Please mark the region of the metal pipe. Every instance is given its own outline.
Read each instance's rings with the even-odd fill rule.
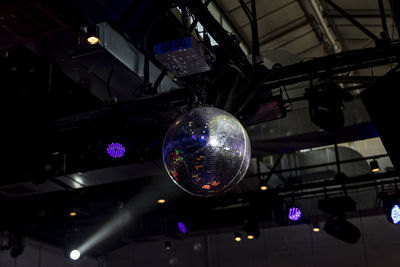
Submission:
[[[381,20],[382,24],[382,28],[385,35],[385,38],[389,38],[389,34],[388,27],[386,19],[386,16],[384,8],[383,0],[378,0],[379,7]]]
[[[256,177],[259,175],[268,175],[272,174],[289,172],[301,170],[311,169],[315,168],[324,167],[335,165],[337,164],[336,160],[335,162],[331,162],[313,165],[285,169],[281,170],[277,170],[256,174],[247,175],[246,178],[252,177]],[[340,161],[340,164],[352,163],[354,162],[372,159],[375,159],[385,157],[389,157],[389,155],[387,154],[380,154],[380,155],[358,158],[347,160]]]
[[[338,53],[342,51],[341,45],[336,41],[336,38],[332,32],[329,28],[324,18],[316,0],[308,0],[315,18],[318,22],[318,23],[321,27],[323,33],[326,37],[334,52]]]
[[[263,62],[260,59],[260,47],[259,43],[258,26],[257,11],[256,6],[256,2],[255,0],[251,0],[251,10],[252,18],[251,22],[252,40],[252,61],[253,65],[259,64]]]

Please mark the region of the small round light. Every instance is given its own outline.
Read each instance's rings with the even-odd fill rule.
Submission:
[[[87,42],[91,45],[94,45],[99,43],[99,38],[95,36],[91,36],[87,38]]]
[[[162,204],[166,203],[166,199],[161,198],[157,200],[157,203]]]
[[[73,217],[77,215],[77,212],[73,211],[74,212],[70,212],[69,214],[72,218]]]
[[[261,185],[260,188],[260,190],[265,191],[268,189],[268,186],[264,185]]]
[[[253,236],[255,235],[249,234],[247,235],[247,239],[252,240],[256,237]]]
[[[73,260],[78,260],[80,257],[80,252],[77,250],[72,250],[70,253],[70,258]]]
[[[171,242],[168,241],[164,243],[164,247],[166,251],[170,251],[172,249],[172,245]]]
[[[234,235],[234,239],[236,242],[240,242],[242,240],[241,235],[239,232],[235,232]]]
[[[318,232],[320,231],[320,228],[318,223],[314,223],[313,226],[313,232],[317,233]]]

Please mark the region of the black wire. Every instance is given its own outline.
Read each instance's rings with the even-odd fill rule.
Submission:
[[[293,103],[291,99],[288,94],[286,87],[287,86],[283,86],[280,88],[281,90],[281,95],[282,93],[282,87],[283,87],[284,90],[287,98],[287,102],[288,101],[290,106],[290,110],[293,110],[294,108]]]
[[[251,22],[253,21],[254,17],[253,15],[247,6],[244,2],[243,0],[239,0],[239,2],[244,12],[250,21]]]

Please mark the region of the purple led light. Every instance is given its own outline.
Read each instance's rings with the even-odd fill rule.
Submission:
[[[394,224],[398,224],[400,221],[400,207],[398,205],[394,205],[391,211],[391,217]]]
[[[111,157],[116,158],[120,158],[124,156],[125,152],[125,148],[122,144],[118,143],[111,143],[107,148],[107,152]]]
[[[178,222],[178,227],[182,234],[186,234],[187,232],[186,226],[185,226],[183,222]]]
[[[301,210],[297,207],[291,207],[289,211],[288,218],[292,221],[297,221],[301,218],[302,214]]]

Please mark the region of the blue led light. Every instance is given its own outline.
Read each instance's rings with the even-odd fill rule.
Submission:
[[[293,221],[297,221],[301,218],[302,214],[302,211],[297,207],[292,207],[289,209],[289,213],[288,216],[289,220]]]
[[[122,144],[118,143],[111,143],[107,148],[107,152],[111,157],[116,158],[120,158],[124,156],[125,152],[125,148]]]
[[[394,205],[391,211],[391,217],[393,221],[394,224],[398,224],[400,221],[400,207],[398,205]]]
[[[186,226],[185,226],[183,222],[178,222],[178,227],[180,231],[182,234],[186,234],[187,232]]]

